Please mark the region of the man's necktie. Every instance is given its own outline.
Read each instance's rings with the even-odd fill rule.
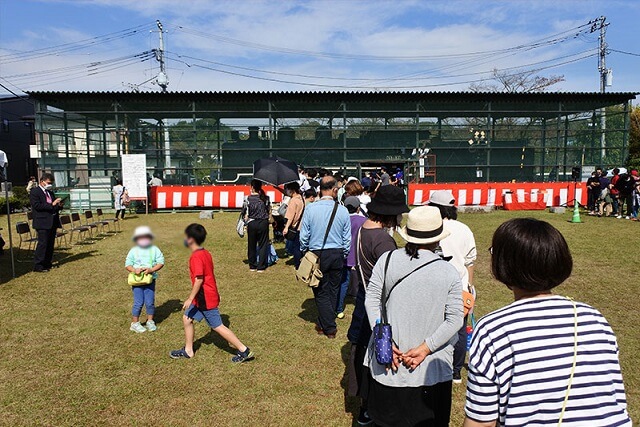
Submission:
[[[51,194],[47,191],[45,190],[46,199],[47,203],[51,204],[52,203],[52,199]]]

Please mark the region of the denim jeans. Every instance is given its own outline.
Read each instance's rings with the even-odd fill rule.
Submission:
[[[147,316],[154,315],[155,309],[155,279],[150,285],[140,286],[132,286],[133,298],[132,316],[139,317],[143,306],[145,307]]]
[[[346,296],[350,282],[351,272],[351,267],[345,266],[343,268],[341,282],[339,290],[337,302],[336,307],[336,313],[340,313],[344,311],[344,304]]]
[[[459,329],[458,334],[458,340],[454,346],[453,367],[453,373],[460,373],[464,365],[466,355],[467,351],[467,324],[468,318],[466,315],[464,318],[463,326]]]

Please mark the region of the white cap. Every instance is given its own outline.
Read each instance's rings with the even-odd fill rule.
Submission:
[[[137,239],[141,237],[145,237],[147,236],[152,238],[153,239],[155,237],[150,228],[151,227],[145,226],[137,226],[133,234],[132,239],[134,241]]]

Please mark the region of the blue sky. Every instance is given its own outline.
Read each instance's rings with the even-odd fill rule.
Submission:
[[[166,29],[170,90],[466,90],[471,83],[490,79],[490,70],[497,68],[509,73],[537,68],[540,75],[563,74],[566,80],[555,86],[555,90],[598,91],[597,58],[597,37],[583,30],[577,37],[570,31],[603,14],[609,22],[607,39],[611,49],[640,54],[634,31],[640,18],[640,0],[441,1],[412,0],[384,1],[291,1],[63,0],[0,0],[0,82],[15,91],[42,90],[130,90],[130,84],[144,83],[141,90],[159,90],[152,82],[159,69],[155,60],[139,61],[131,57],[157,47],[157,33],[150,33],[159,18]],[[640,57],[611,51],[607,66],[614,69],[614,84],[610,91],[640,91],[636,70],[640,67]],[[123,32],[89,46],[79,46],[76,42],[135,27],[136,33]],[[533,49],[525,48],[535,41],[546,40],[558,33],[560,41]]]

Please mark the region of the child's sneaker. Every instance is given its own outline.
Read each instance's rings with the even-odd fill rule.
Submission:
[[[241,363],[254,359],[254,353],[247,347],[245,351],[243,352],[238,352],[236,356],[235,356],[230,360],[234,363]]]
[[[154,321],[152,320],[148,320],[145,325],[146,329],[151,332],[153,332],[157,330],[157,327]]]
[[[178,359],[182,358],[189,359],[191,358],[186,351],[184,347],[182,349],[176,350],[171,350],[169,354],[172,359]]]
[[[142,326],[140,322],[132,322],[130,328],[131,331],[138,333],[142,333],[146,332],[147,329],[146,328]]]

